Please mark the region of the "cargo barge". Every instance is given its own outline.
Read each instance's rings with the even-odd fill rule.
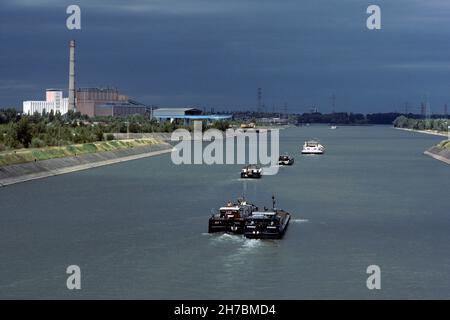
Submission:
[[[258,179],[262,177],[262,168],[256,165],[247,165],[246,167],[242,168],[241,173],[241,178],[252,179]]]
[[[287,212],[281,209],[275,209],[275,199],[276,198],[272,197],[273,201],[273,207],[271,210],[264,208],[264,211],[253,211],[245,220],[244,234],[246,238],[255,239],[281,239],[284,235],[286,231],[290,221],[291,215]]]
[[[294,158],[288,155],[280,155],[278,161],[278,165],[286,165],[284,166],[293,165],[294,163]]]

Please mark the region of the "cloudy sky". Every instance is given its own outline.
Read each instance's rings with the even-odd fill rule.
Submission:
[[[305,112],[314,104],[323,112],[331,112],[331,95],[336,94],[336,110],[359,112],[403,111],[405,102],[409,101],[410,111],[418,112],[420,102],[427,96],[433,113],[442,112],[444,104],[450,101],[450,0],[397,0],[393,1],[339,0],[143,0],[130,1],[106,0],[73,1],[56,0],[0,0],[0,107],[21,106],[22,100],[42,100],[47,87],[67,88],[68,80],[68,40],[74,38],[77,42],[77,87],[114,86],[124,93],[144,103],[165,106],[196,106],[226,110],[237,109],[256,109],[256,88],[263,87],[263,100],[269,111],[287,101],[290,112]],[[71,3],[81,6],[82,31],[69,31],[66,27],[66,9]],[[372,3],[382,8],[382,30],[371,31],[366,28],[366,9]]]

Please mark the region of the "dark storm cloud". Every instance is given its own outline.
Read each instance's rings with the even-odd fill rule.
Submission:
[[[427,93],[435,112],[448,100],[450,57],[450,3],[444,0],[426,1],[411,0],[379,1],[344,0],[340,1],[296,0],[222,0],[98,1],[7,0],[2,2],[0,14],[0,38],[1,42],[0,63],[0,106],[13,105],[20,106],[23,99],[41,99],[46,87],[67,87],[67,42],[71,37],[77,39],[77,86],[116,86],[122,91],[145,103],[169,106],[178,105],[196,105],[219,108],[254,108],[256,101],[256,87],[263,87],[264,102],[270,108],[288,101],[291,111],[304,112],[314,103],[323,111],[329,111],[332,92],[336,94],[338,109],[361,112],[384,111],[398,108],[406,101],[417,106]],[[382,9],[382,31],[370,31],[365,28],[366,9],[369,4],[379,4]],[[82,31],[68,31],[65,26],[66,7],[71,4],[79,4],[82,11]]]

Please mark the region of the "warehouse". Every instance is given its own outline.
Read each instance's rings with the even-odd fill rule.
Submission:
[[[233,117],[230,115],[217,115],[215,114],[203,115],[201,110],[194,108],[160,108],[153,111],[153,117],[159,121],[164,121],[177,122],[181,121],[188,125],[192,120],[203,120],[210,121],[227,120]]]

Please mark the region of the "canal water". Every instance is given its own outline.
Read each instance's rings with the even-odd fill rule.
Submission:
[[[333,131],[325,126],[309,126],[282,130],[280,151],[296,156],[294,166],[280,168],[279,174],[254,181],[239,180],[240,165],[208,166],[204,165],[178,166],[172,164],[168,154],[0,188],[0,298],[122,298],[183,299],[266,299],[361,298],[365,299],[408,298],[450,298],[450,166],[422,154],[424,150],[440,141],[440,137],[401,131],[382,126],[364,127],[340,127]],[[293,219],[283,240],[246,240],[240,236],[207,234],[207,223],[211,210],[243,195],[254,204],[270,207],[272,194],[276,194],[277,206],[292,213]],[[317,137],[327,148],[324,156],[300,156],[299,151],[303,140]],[[81,269],[81,290],[69,291],[66,287],[66,267],[77,264]],[[366,286],[368,265],[378,265],[381,269],[381,290],[368,290]]]

